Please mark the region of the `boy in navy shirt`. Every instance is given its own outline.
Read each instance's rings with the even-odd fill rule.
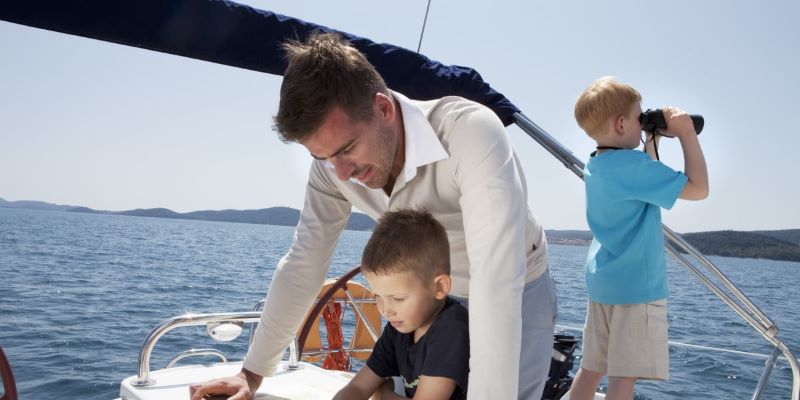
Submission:
[[[670,209],[677,199],[700,200],[708,196],[708,181],[706,165],[693,124],[688,114],[671,106],[662,110],[668,127],[664,131],[648,134],[644,152],[636,150],[641,140],[641,96],[636,90],[608,76],[596,81],[579,96],[575,106],[575,116],[579,125],[599,145],[584,169],[588,224],[594,236],[586,260],[586,279],[589,301],[583,339],[584,355],[570,393],[570,400],[593,399],[597,384],[605,374],[609,377],[607,399],[631,399],[636,379],[668,380],[668,346],[666,313],[667,285],[665,254],[660,209]],[[674,171],[656,159],[654,150],[661,135],[678,137],[683,150],[685,173]]]
[[[450,249],[445,229],[426,211],[400,210],[386,213],[380,220],[365,248],[361,266],[364,276],[376,295],[377,306],[387,323],[366,364],[347,385],[333,399],[366,400],[377,393],[380,400],[415,398],[435,400],[466,399],[467,388],[469,351],[468,314],[466,308],[448,296],[451,284],[450,275]],[[399,377],[403,383],[405,396],[395,395],[393,377]]]

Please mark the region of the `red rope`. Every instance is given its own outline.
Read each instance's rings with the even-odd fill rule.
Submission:
[[[341,323],[342,307],[340,303],[328,302],[322,312],[326,328],[327,333],[328,351],[327,355],[322,364],[322,368],[332,370],[348,370],[349,358],[348,354],[344,350],[343,335]]]

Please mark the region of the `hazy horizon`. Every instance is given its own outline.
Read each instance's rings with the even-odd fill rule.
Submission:
[[[211,211],[241,211],[258,210],[272,208],[289,208],[297,210],[301,210],[299,208],[287,206],[276,205],[274,206],[264,207],[256,209],[203,209],[184,211],[178,211],[171,209],[168,207],[147,207],[149,208],[137,207],[126,209],[114,210],[89,208],[95,211],[101,211],[115,213],[136,210],[161,209],[166,209],[181,214],[185,214],[194,212]],[[590,232],[588,228],[578,229],[564,228],[564,229],[544,227],[546,230],[555,231],[573,231]],[[64,204],[45,202],[45,203],[57,206],[66,207],[87,207],[83,205],[71,204]],[[793,230],[800,229],[800,227],[794,228],[770,229],[742,230],[737,231],[754,231],[787,230]],[[0,195],[0,200],[4,200],[10,202],[25,201],[42,202],[44,201],[31,199],[17,200],[10,200]],[[732,230],[734,229],[722,228],[717,229],[712,229],[704,231],[682,232],[683,233],[695,233],[713,231],[723,231]],[[366,215],[362,212],[356,209],[352,211]]]

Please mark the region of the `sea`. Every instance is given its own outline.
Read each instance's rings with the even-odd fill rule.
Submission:
[[[0,343],[11,363],[21,399],[73,399],[102,400],[119,398],[119,381],[136,374],[138,351],[149,332],[165,319],[187,313],[249,311],[265,295],[276,263],[289,247],[295,230],[291,227],[0,208]],[[670,381],[638,383],[636,389],[636,399],[716,399],[751,398],[767,359],[756,355],[712,351],[694,347],[674,346],[670,350]],[[683,267],[670,260],[668,267],[670,283],[669,320],[671,341],[759,354],[771,354],[772,346]],[[793,351],[800,352],[800,309],[797,296],[800,279],[800,263],[752,259],[709,257],[731,281],[777,324],[780,336]],[[560,328],[579,337],[584,318],[587,299],[583,281],[583,263],[587,247],[550,244],[550,266],[557,285]],[[247,334],[232,342],[219,344],[209,339],[204,326],[173,330],[157,342],[150,365],[162,369],[173,356],[190,348],[218,348],[231,359],[244,358]],[[343,274],[357,264],[370,232],[345,231],[338,243],[329,273],[331,277]],[[763,399],[785,399],[791,396],[791,370],[785,359],[776,366]],[[185,360],[179,364],[217,361],[209,357]]]

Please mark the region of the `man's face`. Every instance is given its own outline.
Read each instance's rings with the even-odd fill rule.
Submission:
[[[375,189],[384,187],[388,181],[397,155],[398,139],[392,128],[391,119],[387,119],[384,107],[394,106],[385,102],[392,100],[385,98],[379,100],[377,95],[373,110],[373,115],[370,121],[359,121],[352,118],[338,106],[334,106],[325,118],[319,129],[311,134],[308,139],[301,142],[309,151],[314,158],[331,162],[340,180],[356,179],[368,187]]]

